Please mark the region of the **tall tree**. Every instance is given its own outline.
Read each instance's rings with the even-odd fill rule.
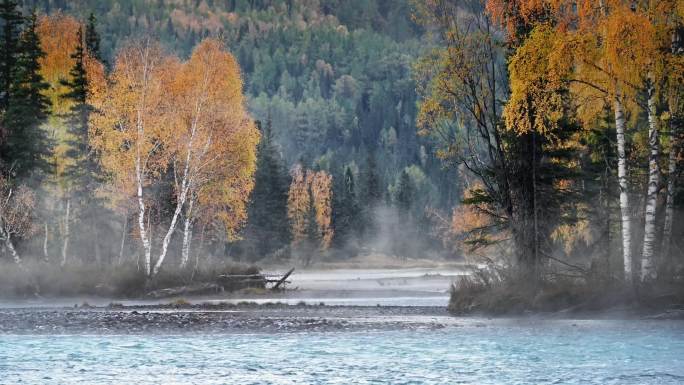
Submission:
[[[416,188],[413,181],[407,172],[404,169],[401,173],[397,184],[395,200],[397,207],[404,220],[408,219],[416,196]]]
[[[186,63],[164,54],[159,44],[148,39],[132,43],[119,54],[109,85],[97,100],[98,114],[94,114],[94,126],[97,132],[96,148],[102,152],[102,162],[108,172],[130,191],[132,186],[138,205],[138,225],[145,255],[145,271],[149,278],[157,275],[168,253],[170,242],[182,213],[185,209],[184,246],[189,244],[196,212],[211,212],[222,225],[222,229],[229,238],[234,236],[246,218],[246,204],[252,188],[259,134],[246,111],[242,94],[242,82],[236,61],[217,39],[207,39],[197,46]],[[163,233],[160,249],[152,267],[152,242],[147,221],[147,203],[150,185],[161,185],[170,172],[175,200],[172,205],[168,225]],[[181,264],[187,263],[189,247],[184,247]]]
[[[255,257],[264,257],[288,244],[290,240],[289,225],[287,215],[287,200],[289,184],[288,178],[283,165],[283,161],[275,143],[269,119],[262,131],[262,135],[258,150],[257,169],[255,173],[255,186],[251,196],[248,212],[248,222],[244,231],[245,245],[248,250],[257,254]]]
[[[19,37],[24,20],[18,8],[16,0],[3,0],[0,3],[0,19],[2,22],[2,43],[0,46],[0,110],[6,109],[8,105],[12,80],[14,76],[15,66],[17,60]]]
[[[339,178],[341,182],[333,183],[338,186],[334,194],[333,205],[333,226],[335,230],[335,236],[334,240],[337,246],[344,247],[353,236],[361,233],[360,230],[362,226],[360,215],[361,214],[360,207],[357,197],[354,175],[350,167],[345,167],[343,175]]]
[[[78,214],[70,216],[78,220],[84,226],[78,230],[92,246],[92,250],[96,261],[100,262],[101,256],[99,239],[101,231],[100,227],[105,214],[103,201],[95,194],[102,181],[102,171],[99,167],[99,162],[91,145],[89,122],[93,107],[90,103],[90,83],[88,79],[88,67],[102,66],[95,58],[88,56],[83,45],[83,37],[82,28],[78,28],[77,36],[78,42],[74,51],[71,56],[74,64],[69,73],[69,79],[62,81],[62,85],[66,87],[68,91],[63,96],[71,106],[65,117],[70,136],[69,147],[65,154],[69,161],[65,171],[67,186],[66,199],[72,201],[67,203],[71,211]],[[63,248],[62,261],[66,262],[66,248]],[[66,245],[69,240],[64,239]]]
[[[94,14],[90,12],[87,22],[85,34],[85,44],[88,55],[97,60],[103,62],[102,55],[100,49],[100,37],[97,31],[97,20]]]
[[[29,17],[26,29],[22,33],[17,47],[20,53],[17,57],[16,64],[10,87],[10,95],[7,109],[4,116],[3,125],[9,129],[6,141],[0,149],[5,162],[9,167],[16,178],[20,179],[32,175],[36,175],[35,171],[47,171],[48,165],[46,159],[51,152],[51,145],[41,125],[46,119],[51,103],[44,93],[50,87],[44,80],[40,72],[40,65],[39,61],[45,54],[41,48],[39,38],[36,32],[37,19],[35,12]]]

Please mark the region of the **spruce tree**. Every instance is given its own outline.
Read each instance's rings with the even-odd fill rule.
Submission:
[[[83,235],[93,249],[93,253],[96,260],[100,259],[98,237],[101,217],[105,214],[104,204],[94,193],[101,182],[100,178],[101,174],[96,157],[89,144],[89,117],[94,108],[88,103],[89,85],[85,66],[86,54],[82,27],[77,31],[78,43],[74,52],[71,56],[75,63],[69,73],[70,79],[61,82],[70,90],[61,97],[71,102],[70,111],[65,115],[67,125],[71,138],[68,143],[70,147],[66,154],[70,161],[65,177],[68,182],[68,196],[75,213],[74,218],[78,218],[84,227],[79,233]]]
[[[86,49],[89,56],[101,62],[103,62],[100,49],[100,38],[99,34],[96,29],[97,23],[97,19],[92,12],[89,16],[88,21],[86,26],[85,37],[85,41]]]
[[[273,137],[270,119],[262,132],[262,137],[258,148],[257,169],[255,173],[255,186],[251,197],[251,201],[248,211],[248,222],[244,234],[245,241],[243,244],[249,252],[254,253],[256,257],[263,257],[274,252],[290,243],[291,238],[287,210],[288,191],[290,182]],[[261,127],[259,121],[257,126]]]
[[[350,168],[346,167],[342,178],[337,178],[343,181],[337,184],[336,193],[333,194],[334,206],[334,213],[333,222],[335,230],[335,242],[337,247],[347,246],[348,242],[355,233],[359,231],[361,224],[359,203],[357,199],[355,183],[353,174]]]
[[[87,104],[88,82],[85,66],[85,55],[83,43],[82,27],[77,31],[78,41],[75,52],[70,56],[76,62],[69,73],[71,80],[64,80],[60,82],[70,90],[61,97],[70,101],[72,105],[68,114],[66,114],[68,129],[73,138],[70,142],[71,147],[67,154],[73,161],[68,171],[72,179],[81,181],[78,184],[82,185],[86,183],[82,179],[86,178],[89,173],[90,169],[88,162],[89,155],[88,144],[88,118],[92,107]]]
[[[395,201],[396,205],[399,210],[400,214],[406,218],[410,213],[415,197],[415,186],[408,173],[404,170],[400,175],[396,192]]]
[[[363,231],[367,238],[373,238],[376,231],[376,223],[375,219],[376,209],[381,203],[383,198],[383,190],[381,181],[377,169],[376,159],[374,153],[370,153],[363,171],[361,180],[362,184],[361,190],[362,204],[360,208],[361,212],[361,223],[359,227]]]
[[[3,126],[7,128],[8,132],[6,141],[3,145],[0,152],[6,165],[12,170],[12,174],[17,178],[21,178],[31,175],[37,170],[46,171],[48,167],[46,159],[51,152],[51,145],[41,125],[46,119],[50,106],[50,100],[42,93],[50,87],[44,80],[41,74],[39,61],[45,54],[41,48],[39,38],[36,32],[37,20],[35,12],[29,17],[26,29],[22,32],[18,45],[19,53],[16,60],[16,65],[10,86],[9,101],[3,120]]]
[[[18,51],[19,36],[24,19],[17,7],[17,2],[14,0],[0,0],[0,20],[2,23],[2,44],[0,44],[0,110],[4,110],[8,107],[10,90],[12,81],[14,74]]]

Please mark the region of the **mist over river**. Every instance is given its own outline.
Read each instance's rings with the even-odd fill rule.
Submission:
[[[438,329],[403,325],[384,330],[352,331],[307,331],[263,333],[257,332],[124,335],[0,335],[0,382],[8,384],[23,383],[63,384],[68,383],[105,384],[112,383],[161,384],[348,384],[352,383],[433,384],[531,384],[546,383],[579,384],[676,384],[684,382],[684,323],[679,321],[615,320],[495,320],[454,318],[452,322]]]

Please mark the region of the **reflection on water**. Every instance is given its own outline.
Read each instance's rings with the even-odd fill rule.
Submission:
[[[416,383],[439,384],[467,383],[488,384],[511,383],[628,384],[675,384],[684,382],[684,322],[618,321],[512,321],[462,320],[461,325],[437,331],[400,330],[377,332],[358,332],[298,333],[160,336],[0,336],[0,371],[3,383],[185,383],[208,384],[233,383],[277,384],[324,383]]]

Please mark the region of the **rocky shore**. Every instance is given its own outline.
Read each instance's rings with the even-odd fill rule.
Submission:
[[[372,307],[268,304],[262,305],[249,304],[189,305],[172,305],[126,307],[119,305],[103,307],[53,308],[17,308],[0,310],[0,334],[140,334],[159,333],[168,334],[202,332],[224,333],[247,332],[262,333],[312,331],[355,331],[411,329],[439,329],[454,323],[444,308],[434,307]]]

